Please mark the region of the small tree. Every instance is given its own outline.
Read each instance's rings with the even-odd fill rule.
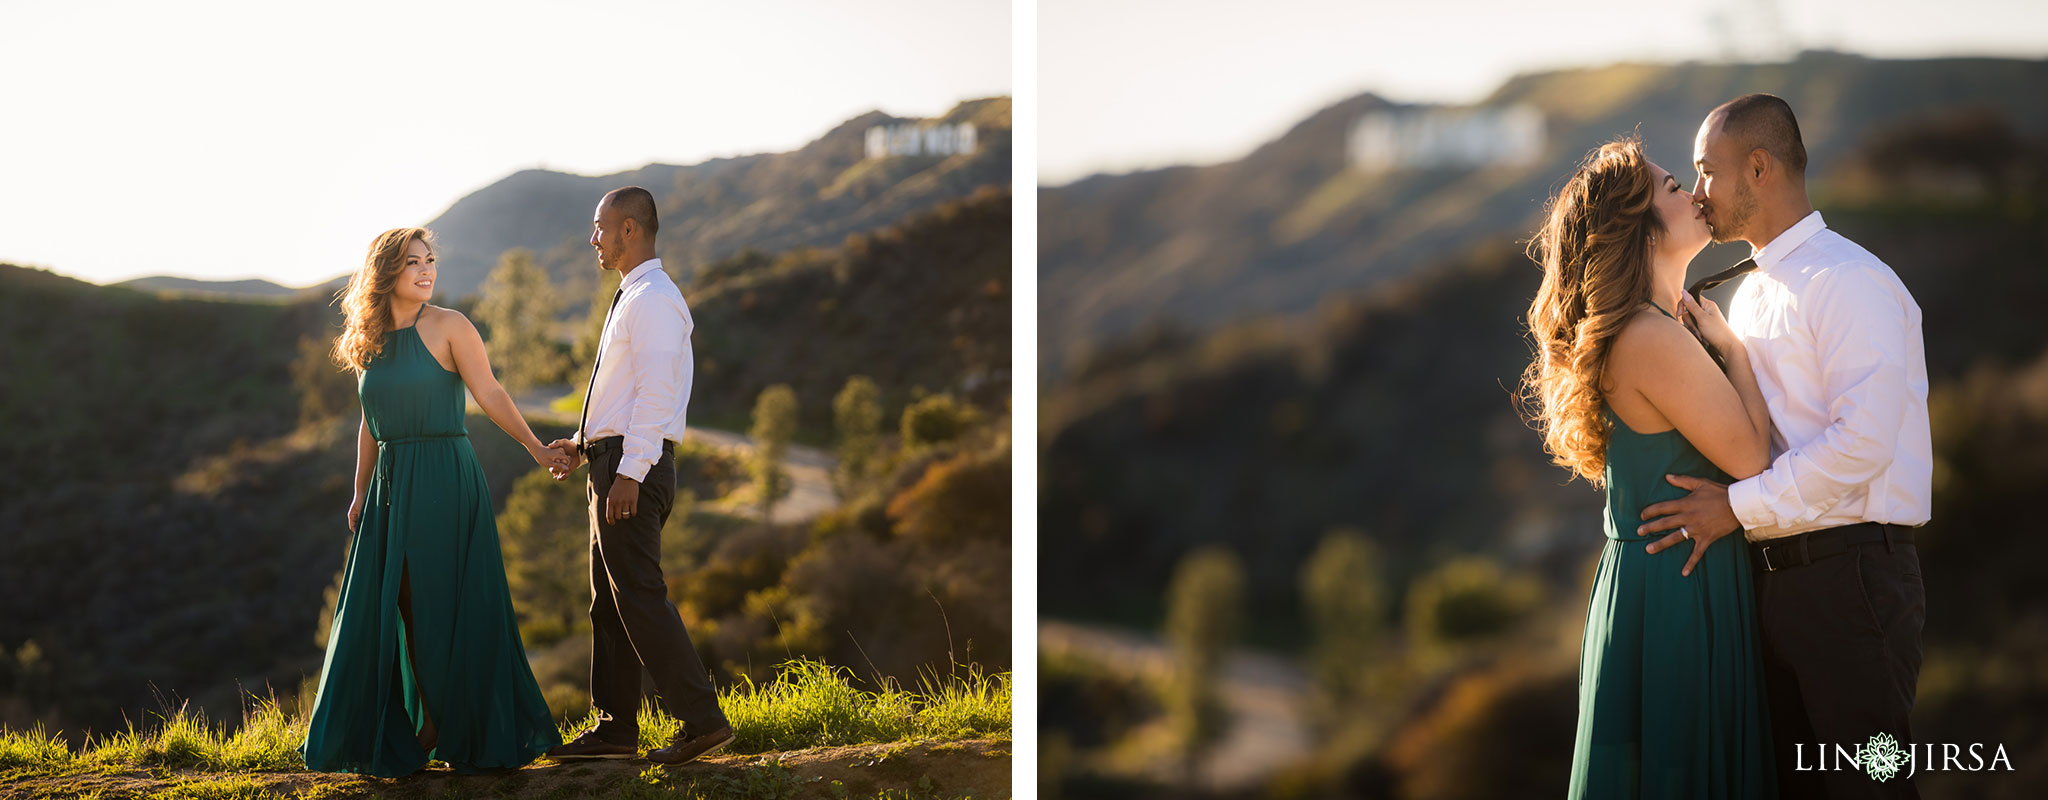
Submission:
[[[571,360],[574,365],[570,378],[573,391],[579,396],[588,383],[602,339],[603,329],[621,278],[615,271],[605,271],[598,280],[598,286],[591,298],[587,316],[582,328],[571,348]],[[580,402],[576,410],[580,411]]]
[[[901,433],[904,449],[913,449],[951,441],[962,435],[977,420],[974,409],[961,403],[949,394],[938,394],[927,397],[912,404],[904,410],[901,421]]]
[[[516,481],[497,520],[507,581],[525,640],[529,646],[545,646],[588,626],[589,576],[585,568],[588,544],[585,496],[581,481],[555,481],[547,472],[533,469]]]
[[[490,358],[507,390],[515,392],[539,385],[562,381],[569,371],[569,359],[549,333],[560,302],[550,278],[535,262],[531,250],[515,248],[505,251],[497,267],[488,276],[481,289],[481,297],[476,308],[476,317],[489,331]]]
[[[834,476],[835,488],[842,499],[850,497],[866,481],[873,470],[878,455],[881,418],[879,390],[875,382],[866,376],[852,376],[834,399],[834,417],[837,436],[838,469]]]
[[[788,478],[781,466],[796,425],[798,410],[798,401],[793,388],[785,384],[778,384],[763,391],[757,400],[753,415],[751,434],[755,448],[752,471],[764,522],[772,521],[772,507],[789,489]]]
[[[1477,556],[1451,560],[1411,583],[1407,596],[1407,625],[1409,636],[1421,653],[1443,654],[1503,633],[1517,623],[1540,601],[1541,587],[1529,577],[1507,574],[1494,562]]]
[[[1341,529],[1330,532],[1300,570],[1302,598],[1314,633],[1313,659],[1317,676],[1330,698],[1342,705],[1362,694],[1365,677],[1381,638],[1387,613],[1386,592],[1382,577],[1380,552],[1372,541],[1356,530]]]
[[[1182,559],[1169,585],[1167,635],[1175,655],[1175,671],[1169,686],[1167,708],[1174,731],[1181,743],[1190,773],[1202,752],[1222,736],[1228,721],[1217,688],[1224,661],[1238,636],[1244,589],[1244,576],[1238,558],[1228,550],[1214,545],[1202,547]]]

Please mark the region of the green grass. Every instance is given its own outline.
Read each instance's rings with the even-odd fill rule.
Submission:
[[[928,675],[921,679],[921,689],[925,704],[920,713],[920,720],[927,736],[940,739],[999,738],[1007,735],[1011,725],[1012,686],[1010,673],[987,675],[977,666],[970,666],[964,676],[948,676]]]
[[[0,729],[0,775],[24,768],[33,768],[43,765],[70,761],[71,754],[63,742],[47,734],[43,726],[39,723],[28,731],[20,732]]]
[[[1012,686],[1009,673],[988,675],[971,666],[962,673],[925,675],[914,692],[888,683],[871,692],[856,687],[850,670],[799,658],[780,665],[776,680],[761,686],[749,682],[721,691],[721,703],[735,730],[734,754],[754,754],[829,746],[1010,737]],[[306,736],[306,719],[286,713],[274,700],[253,696],[241,725],[234,731],[183,708],[155,716],[155,723],[89,739],[76,752],[40,725],[20,732],[0,728],[0,788],[15,781],[93,773],[143,773],[175,777],[176,782],[151,796],[167,798],[267,798],[281,796],[246,774],[304,771],[298,748]],[[604,796],[674,796],[779,799],[796,795],[803,789],[788,770],[772,762],[733,774],[684,776],[653,767],[636,781],[603,790]],[[682,723],[646,704],[639,713],[641,747],[662,747]],[[875,798],[941,797],[934,793],[891,789]],[[565,740],[581,730],[581,721],[561,729]]]
[[[202,714],[189,714],[182,708],[168,716],[159,715],[161,724],[146,732],[137,730],[132,724],[126,730],[89,743],[72,760],[84,764],[234,773],[261,771],[283,771],[303,769],[303,763],[297,749],[306,734],[305,721],[285,714],[272,699],[255,698],[239,729],[232,733],[208,721]]]
[[[779,665],[777,679],[760,687],[749,681],[721,692],[721,705],[736,733],[730,752],[749,754],[819,747],[942,739],[1009,738],[1012,692],[1009,673],[989,676],[972,667],[962,676],[928,676],[920,681],[920,691],[906,691],[891,683],[869,692],[854,686],[850,669],[799,658]],[[638,717],[642,748],[663,747],[681,723],[649,704],[643,704]],[[563,728],[565,741],[584,725],[579,722]]]

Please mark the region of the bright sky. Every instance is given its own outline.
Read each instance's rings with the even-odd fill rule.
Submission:
[[[1369,90],[1403,102],[1474,102],[1516,73],[1542,68],[1602,65],[1624,60],[1663,62],[1722,59],[1731,54],[1743,60],[1778,60],[1801,49],[1832,49],[1879,57],[1976,55],[2048,58],[2048,2],[2025,0],[1702,0],[1656,3],[1581,0],[1448,0],[1437,2],[1266,0],[1230,11],[1180,0],[1039,0],[1039,175],[1046,186],[1064,183],[1092,173],[1233,160],[1329,103]],[[1780,37],[1758,19],[1780,19]]]
[[[317,283],[355,269],[373,236],[388,228],[425,223],[461,197],[523,167],[602,175],[654,162],[687,164],[713,157],[794,149],[866,110],[933,117],[965,99],[1010,94],[1010,7],[1004,0],[920,0],[688,2],[279,2],[0,2],[0,246],[0,261],[32,265],[101,283],[160,273],[208,279],[264,278],[293,287]]]

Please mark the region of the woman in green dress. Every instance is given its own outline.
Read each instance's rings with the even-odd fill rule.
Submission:
[[[465,430],[465,389],[498,426],[521,442],[539,465],[567,469],[567,456],[540,443],[492,375],[478,331],[460,312],[428,305],[437,273],[433,234],[422,227],[382,233],[344,293],[345,329],[335,344],[336,361],[358,373],[362,413],[354,496],[347,516],[353,539],[302,756],[309,770],[393,777],[410,774],[435,758],[462,772],[518,768],[559,743],[559,733],[529,667],[510,601],[489,491]]]
[[[1647,546],[1662,536],[1637,534],[1645,506],[1686,495],[1668,476],[1688,476],[1724,482],[1757,474],[1768,466],[1769,415],[1742,344],[1711,301],[1696,302],[1683,288],[1687,265],[1709,242],[1712,232],[1677,179],[1645,157],[1640,141],[1628,136],[1592,151],[1556,197],[1529,251],[1545,272],[1527,317],[1536,355],[1524,383],[1555,462],[1606,491],[1605,544],[1592,590],[1582,645],[1576,739],[1569,792],[1571,798],[1770,798],[1776,796],[1749,553],[1740,535],[1719,544],[1702,535],[1689,546],[1654,552]],[[1701,342],[1726,356],[1725,374]]]

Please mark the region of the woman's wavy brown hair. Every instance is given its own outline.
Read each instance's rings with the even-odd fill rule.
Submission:
[[[1610,426],[1602,416],[1604,372],[1612,343],[1632,315],[1650,302],[1652,291],[1651,240],[1665,229],[1654,208],[1656,186],[1639,138],[1630,133],[1589,152],[1565,186],[1549,203],[1547,217],[1526,251],[1545,273],[1528,312],[1528,329],[1535,355],[1523,378],[1524,411],[1536,423],[1555,462],[1598,487],[1603,485]]]
[[[344,330],[335,340],[332,354],[336,364],[361,374],[372,359],[380,353],[385,339],[393,328],[388,303],[397,279],[404,269],[405,253],[414,241],[425,242],[430,252],[438,253],[439,247],[434,234],[424,227],[389,229],[374,240],[362,265],[339,296],[345,318]]]

